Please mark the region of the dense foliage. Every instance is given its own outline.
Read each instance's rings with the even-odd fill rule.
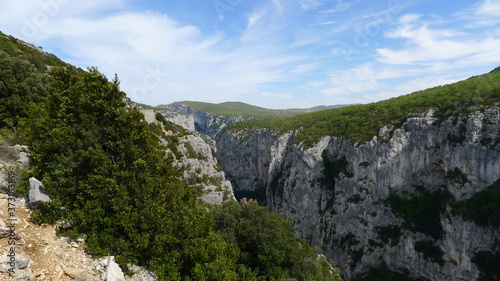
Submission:
[[[491,105],[500,102],[500,71],[493,71],[487,74],[470,78],[450,85],[441,86],[378,102],[364,105],[357,105],[327,110],[294,116],[289,118],[254,120],[236,123],[229,127],[230,131],[248,134],[257,129],[264,128],[269,128],[280,133],[296,130],[301,131],[295,142],[303,142],[307,145],[312,145],[325,136],[334,136],[343,137],[359,143],[367,142],[377,135],[382,127],[394,125],[399,128],[411,114],[423,114],[430,109],[435,109],[437,117],[444,117],[454,115],[466,111],[470,107],[476,105]]]
[[[237,260],[239,270],[252,277],[250,280],[259,280],[266,276],[270,280],[340,280],[340,276],[332,266],[333,261],[329,261],[324,257],[320,256],[301,239],[294,236],[292,223],[279,215],[268,212],[266,208],[259,206],[256,201],[247,202],[243,199],[243,208],[234,202],[229,202],[221,208],[217,208],[213,212],[215,219],[215,228],[225,240],[232,243],[240,253]]]
[[[399,195],[395,193],[391,193],[387,201],[392,210],[396,215],[401,217],[405,220],[404,227],[410,230],[424,233],[436,239],[442,238],[444,232],[440,222],[440,216],[442,209],[443,203],[446,199],[445,195],[440,189],[431,193],[427,191],[422,191],[422,194],[412,196],[404,195]]]
[[[17,125],[18,119],[27,116],[27,105],[33,102],[38,102],[48,94],[47,77],[44,73],[48,67],[61,66],[68,66],[66,64],[53,55],[40,50],[11,36],[7,36],[0,32],[0,127],[7,127],[13,130]]]
[[[370,271],[363,275],[357,275],[354,279],[354,281],[415,281],[406,274],[402,274],[395,272],[390,271],[385,263],[382,263],[380,267],[371,269]]]
[[[474,262],[481,272],[480,276],[478,280],[481,281],[494,281],[500,279],[500,250],[493,253],[489,251],[480,251],[475,254],[472,260],[473,264]]]
[[[340,280],[337,272],[325,258],[319,258],[309,245],[294,236],[290,223],[283,218],[253,204],[244,209],[234,202],[224,206],[207,207],[197,200],[202,191],[189,186],[181,177],[182,172],[173,165],[173,153],[167,153],[166,147],[160,145],[160,137],[165,137],[164,130],[177,131],[177,127],[165,121],[163,127],[148,125],[139,111],[129,105],[124,92],[120,91],[117,77],[111,82],[94,68],[85,71],[69,66],[41,70],[23,56],[15,56],[0,52],[0,93],[3,100],[0,115],[3,119],[0,128],[9,130],[30,147],[30,169],[24,177],[34,176],[42,181],[52,200],[40,210],[33,211],[31,218],[38,222],[65,222],[64,234],[76,237],[85,232],[87,250],[94,255],[114,255],[124,269],[129,262],[147,266],[162,280]],[[20,186],[19,192],[25,194],[27,190],[25,184]],[[48,56],[35,50],[41,56]]]
[[[452,203],[453,211],[461,216],[465,219],[474,221],[478,225],[486,226],[490,225],[496,228],[500,227],[500,180],[490,186],[485,190],[477,193],[469,199],[464,201],[459,201]]]
[[[430,240],[421,240],[416,242],[414,246],[416,251],[423,254],[424,258],[431,261],[440,264],[442,267],[444,264],[444,260],[443,258],[444,252]]]

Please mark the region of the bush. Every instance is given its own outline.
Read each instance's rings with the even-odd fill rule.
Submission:
[[[387,265],[383,262],[380,266],[379,268],[374,268],[364,275],[363,276],[359,274],[354,278],[354,281],[414,281],[414,279],[411,279],[408,274],[402,274],[395,272],[390,271],[387,267]]]
[[[500,227],[500,179],[485,190],[477,193],[469,199],[465,201],[460,201],[452,203],[453,212],[463,217],[464,219],[474,221],[477,225],[487,226],[489,225],[496,228]]]
[[[479,281],[490,281],[499,280],[500,276],[500,254],[499,250],[494,253],[487,251],[481,251],[476,253],[474,257],[472,258],[472,262],[476,265],[481,272],[480,276]]]
[[[440,264],[442,267],[444,264],[444,259],[441,257],[445,254],[444,253],[440,248],[434,245],[432,241],[428,240],[420,240],[422,241],[417,241],[414,246],[416,251],[422,253],[424,256],[424,258],[431,261]]]
[[[399,245],[400,237],[402,234],[400,227],[397,225],[388,225],[390,226],[382,227],[375,227],[375,231],[377,232],[378,237],[382,242],[387,243],[385,244],[390,243],[391,246],[396,246],[398,243]]]
[[[340,280],[338,273],[332,266],[333,262],[321,257],[302,239],[295,237],[291,221],[286,220],[281,216],[270,212],[264,207],[259,206],[256,201],[251,200],[242,207],[235,202],[229,202],[220,207],[214,207],[212,211],[215,219],[215,229],[228,243],[232,243],[239,251],[237,262],[239,268],[244,268],[246,273],[253,272],[257,278],[266,277],[266,280],[284,280],[289,277],[293,280]]]
[[[405,220],[404,227],[410,230],[424,233],[436,239],[442,238],[444,232],[441,225],[440,216],[444,203],[447,198],[443,192],[438,190],[431,193],[424,191],[422,194],[411,197],[407,196],[401,196],[395,193],[391,193],[386,201],[391,208],[395,215],[401,217]]]

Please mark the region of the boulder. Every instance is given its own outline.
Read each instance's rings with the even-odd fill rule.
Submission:
[[[125,278],[123,273],[121,269],[118,264],[114,261],[114,257],[110,256],[108,260],[108,262],[106,270],[106,280],[109,281],[125,281]]]
[[[12,147],[18,154],[17,155],[18,159],[17,162],[18,162],[24,166],[27,166],[29,163],[29,154],[27,153],[28,149],[28,146],[20,145],[18,144]]]
[[[85,269],[75,268],[69,268],[63,267],[64,273],[68,276],[72,278],[76,281],[87,281],[88,279],[88,274],[86,270]]]
[[[29,195],[29,204],[32,209],[38,209],[43,208],[43,204],[44,204],[50,201],[50,197],[44,189],[42,183],[38,180],[33,177],[29,179],[30,186]]]
[[[31,261],[30,257],[24,254],[18,254],[16,258],[16,265],[18,269],[23,269],[29,266],[29,265]]]

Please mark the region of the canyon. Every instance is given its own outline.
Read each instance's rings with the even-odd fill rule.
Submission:
[[[457,214],[451,206],[452,202],[466,200],[500,180],[500,118],[498,106],[472,107],[466,112],[447,117],[440,116],[431,110],[408,117],[401,127],[385,126],[367,143],[354,143],[346,138],[326,136],[312,146],[296,142],[298,131],[279,132],[266,128],[250,131],[224,130],[223,117],[176,106],[172,108],[194,116],[193,120],[195,128],[207,128],[206,124],[218,124],[202,131],[216,141],[218,161],[236,193],[259,199],[261,204],[293,221],[296,234],[324,251],[326,255],[336,261],[346,279],[385,263],[389,269],[423,280],[477,280],[481,272],[473,261],[475,254],[493,249],[500,241],[500,229],[490,226],[481,226]],[[390,206],[389,198],[392,194],[411,199],[423,195],[438,194],[443,194],[434,215],[438,218],[439,235],[414,227]],[[423,244],[439,252],[438,258],[430,258],[430,254],[421,249]]]

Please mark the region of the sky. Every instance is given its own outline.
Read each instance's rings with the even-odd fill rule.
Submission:
[[[239,101],[268,108],[305,108],[313,106],[375,102],[435,86],[446,84],[488,72],[500,65],[500,0],[236,0],[36,0],[0,0],[0,31],[41,47],[65,61],[82,68],[94,66],[111,79],[116,73],[121,81],[121,88],[134,101],[151,105],[157,105],[186,100],[210,102]]]

